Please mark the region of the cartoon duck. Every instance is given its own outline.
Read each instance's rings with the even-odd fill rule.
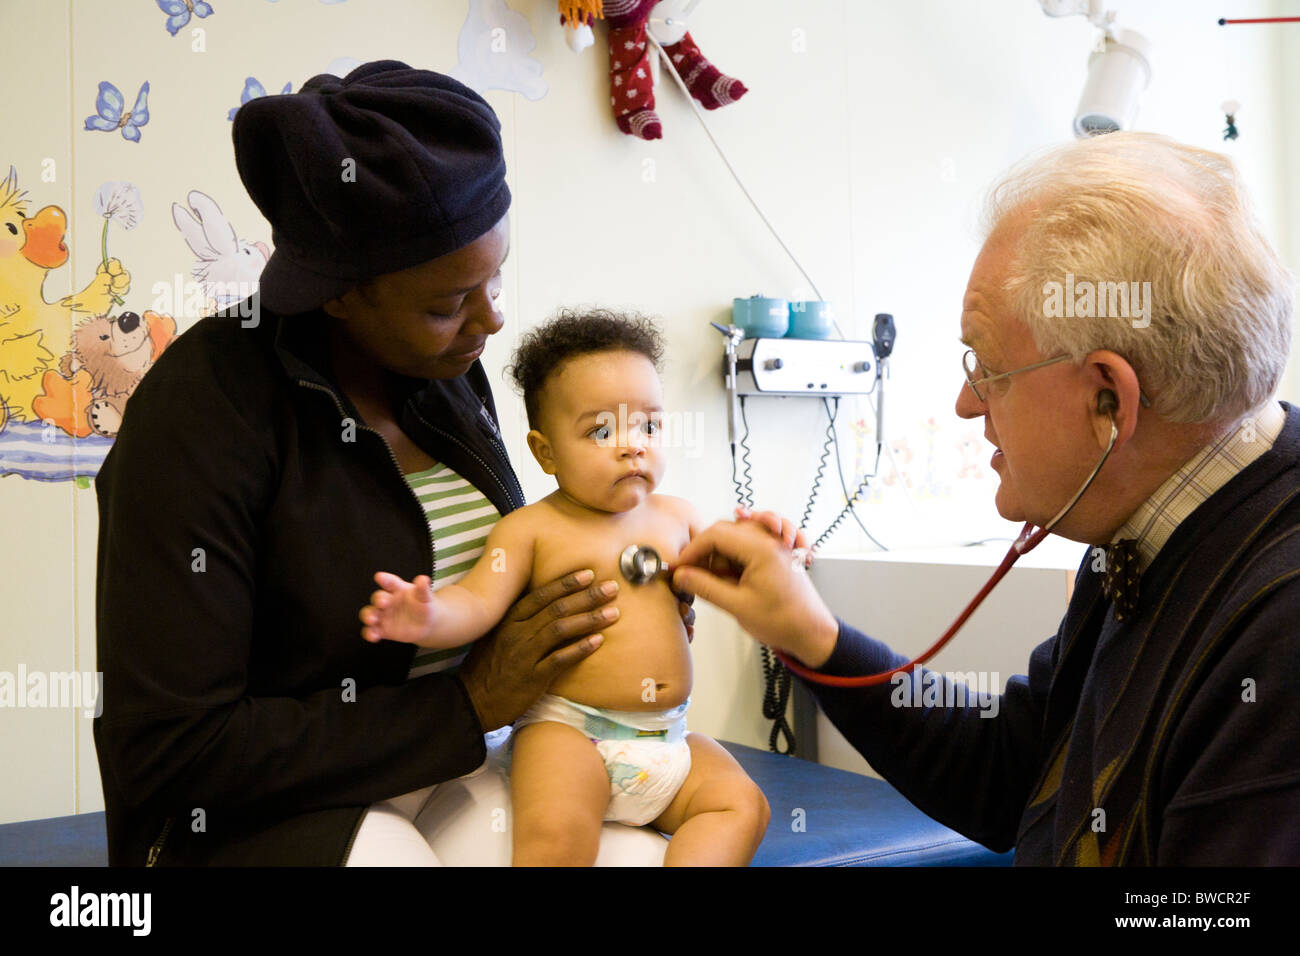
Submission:
[[[29,219],[26,193],[19,190],[16,170],[11,166],[8,175],[0,184],[0,431],[11,418],[16,421],[39,420],[33,402],[41,394],[46,371],[57,371],[60,357],[70,349],[74,316],[106,314],[115,299],[129,290],[130,277],[116,258],[100,264],[95,277],[81,292],[49,304],[42,292],[47,273],[68,261],[66,214],[58,206],[45,206]]]

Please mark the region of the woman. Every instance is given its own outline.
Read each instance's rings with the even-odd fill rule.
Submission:
[[[505,512],[525,503],[498,433],[491,391],[477,355],[503,322],[495,304],[508,243],[508,191],[496,117],[480,97],[446,77],[385,61],[361,67],[345,79],[317,76],[299,94],[252,101],[234,124],[236,159],[244,184],[272,224],[276,249],[251,308],[196,323],[143,382],[99,477],[98,654],[105,681],[103,714],[95,723],[113,865],[184,863],[342,864],[370,804],[473,771],[485,760],[484,731],[505,725],[530,705],[557,674],[594,650],[599,608],[610,600],[589,575],[570,574],[521,599],[498,631],[452,673],[456,658],[412,668],[410,647],[364,643],[357,619],[381,567],[412,576],[440,563],[429,521],[404,478],[440,463],[470,484],[488,511]]]
[[[486,761],[485,733],[520,716],[561,672],[597,649],[601,607],[615,595],[581,568],[522,597],[491,637],[448,657],[412,660],[412,646],[362,641],[358,611],[368,602],[376,570],[446,579],[479,555],[492,519],[525,503],[498,432],[491,387],[477,356],[504,321],[496,305],[508,243],[508,193],[497,118],[482,98],[450,78],[386,60],[364,65],[345,77],[315,76],[298,94],[254,99],[237,113],[233,132],[238,172],[272,227],[275,249],[254,299],[197,323],[174,343],[142,382],[97,481],[100,516],[97,593],[98,660],[104,674],[103,713],[95,723],[112,865],[438,862],[410,822],[435,784],[470,773]],[[423,505],[413,490],[424,482],[454,489],[453,516]],[[789,539],[791,530],[768,514],[764,522]]]

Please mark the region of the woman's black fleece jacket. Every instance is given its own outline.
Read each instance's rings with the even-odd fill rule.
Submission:
[[[132,395],[117,439],[98,475],[97,644],[103,706],[93,728],[106,804],[110,864],[342,864],[368,804],[468,773],[485,759],[483,730],[457,676],[437,674],[406,680],[414,646],[362,640],[357,614],[373,590],[372,573],[384,569],[408,578],[432,572],[437,556],[424,513],[380,433],[369,429],[330,374],[322,311],[287,317],[271,314],[254,299],[197,323],[169,346]],[[503,514],[525,503],[502,442],[487,376],[477,361],[465,375],[449,380],[395,379],[392,392],[404,434],[481,490]]]

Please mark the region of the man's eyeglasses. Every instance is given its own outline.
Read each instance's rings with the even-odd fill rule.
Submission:
[[[1046,366],[1066,359],[1070,356],[1064,354],[1030,365],[999,374],[989,375],[979,362],[973,350],[969,349],[963,355],[962,361],[967,383],[981,403],[987,402],[985,393],[981,391],[979,386],[1022,372]]]
[[[1035,369],[1056,363],[1069,358],[1064,354],[1003,373],[989,375],[979,362],[973,350],[969,349],[963,354],[962,363],[967,383],[981,403],[985,403],[987,399],[985,393],[981,391],[980,386],[1021,372]],[[1150,401],[1140,389],[1139,398],[1143,407],[1151,407]]]

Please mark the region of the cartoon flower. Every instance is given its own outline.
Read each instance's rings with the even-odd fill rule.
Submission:
[[[138,223],[142,210],[142,202],[139,189],[129,182],[104,182],[95,195],[95,207],[97,214],[121,225],[127,230],[133,229]]]
[[[127,230],[133,229],[138,223],[142,214],[142,202],[139,189],[130,182],[109,182],[102,183],[96,194],[94,204],[97,213],[105,218],[101,239],[101,255],[104,268],[108,270],[108,261],[107,238],[110,224],[116,222]],[[114,294],[113,299],[118,306],[124,305],[124,300]]]

